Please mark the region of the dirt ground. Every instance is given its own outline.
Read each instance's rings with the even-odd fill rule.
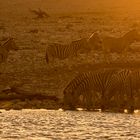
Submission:
[[[131,29],[135,27],[140,28],[140,1],[136,0],[117,0],[118,1],[110,0],[42,0],[0,0],[0,37],[1,43],[6,37],[10,36],[14,37],[16,43],[20,50],[16,51],[11,51],[8,58],[7,62],[0,65],[0,91],[8,88],[14,85],[20,85],[18,88],[26,91],[24,92],[37,93],[44,94],[52,96],[56,96],[59,98],[63,98],[63,89],[79,70],[78,65],[80,69],[84,68],[84,64],[94,64],[103,61],[103,56],[99,54],[92,53],[88,56],[81,56],[73,61],[67,60],[65,62],[57,63],[57,66],[53,67],[53,65],[48,65],[45,60],[45,53],[48,43],[56,42],[65,43],[69,43],[70,41],[78,39],[82,37],[87,37],[95,31],[99,31],[104,34],[107,34],[119,37]],[[47,18],[38,19],[34,18],[36,17],[30,10],[36,10],[39,8],[43,10],[51,16]],[[139,51],[134,55],[134,59],[140,60]],[[139,43],[131,44],[137,48],[140,47]],[[129,56],[133,57],[133,55]]]

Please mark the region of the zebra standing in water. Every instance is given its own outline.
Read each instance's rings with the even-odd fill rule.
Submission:
[[[82,73],[75,77],[68,85],[64,90],[64,103],[69,105],[69,106],[73,108],[75,107],[80,95],[83,94],[84,98],[86,98],[87,102],[92,102],[90,97],[92,97],[91,93],[90,91],[92,90],[96,92],[99,92],[101,96],[101,109],[104,110],[106,105],[106,92],[109,87],[110,87],[111,81],[112,76],[116,73],[116,70],[112,69],[114,70],[103,70],[92,72],[88,72]]]
[[[78,53],[82,52],[86,53],[90,52],[91,48],[92,49],[90,45],[89,44],[89,40],[91,40],[89,37],[89,39],[85,38],[84,38],[77,40],[73,41],[69,44],[65,44],[65,45],[57,43],[50,44],[47,49],[46,52],[46,62],[49,63],[51,58],[53,61],[56,58],[60,60],[63,60],[67,58],[77,57],[78,55]],[[98,39],[95,33],[94,35],[92,35],[92,42],[94,43],[93,46],[93,47],[97,45],[97,46],[101,45],[101,43],[100,45],[101,41],[99,37]]]
[[[128,94],[130,91],[130,83],[128,83],[128,79],[131,74],[131,70],[127,69],[122,69],[118,71],[112,78],[110,86],[108,89],[108,94],[107,94],[109,102],[110,101],[111,101],[113,97],[113,103],[116,103],[115,106],[117,110],[118,111],[123,112],[126,106],[126,103],[128,99],[126,98],[128,98]]]
[[[75,109],[75,106],[78,101],[79,95],[80,97],[81,92],[79,90],[76,94],[75,92],[77,88],[80,84],[81,82],[85,80],[85,78],[89,75],[85,73],[81,73],[79,74],[71,81],[69,83],[66,87],[63,92],[64,96],[64,107],[68,105],[70,108],[71,109]]]
[[[140,96],[135,94],[137,92],[139,92],[140,86],[139,87],[140,83],[140,70],[132,70],[132,71],[128,77],[127,77],[126,81],[127,93],[128,91],[127,96],[127,100],[128,104],[127,107],[129,112],[132,113],[133,113],[135,108],[137,107],[136,105],[136,101],[135,99]]]

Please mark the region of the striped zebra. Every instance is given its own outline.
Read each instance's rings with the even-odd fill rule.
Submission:
[[[73,41],[69,44],[64,44],[66,45],[62,44],[56,43],[49,44],[49,45],[46,51],[46,62],[49,63],[50,61],[51,58],[52,60],[52,61],[56,58],[60,60],[63,60],[67,58],[77,57],[80,52],[88,53],[93,48],[90,48],[89,41],[91,39],[83,38],[78,40]],[[98,38],[95,35],[91,38],[95,41],[92,42],[94,42],[93,47],[96,45],[99,45],[100,43],[100,39]]]
[[[95,50],[102,50],[104,55],[105,61],[109,63],[110,63],[111,58],[110,57],[110,53],[116,53],[121,54],[121,58],[123,58],[127,57],[127,52],[130,48],[130,45],[136,41],[140,41],[140,35],[136,29],[132,29],[134,30],[131,30],[122,36],[120,37],[104,36],[100,36],[100,37],[102,40],[102,45],[100,46],[103,46],[99,48],[95,48]],[[92,40],[92,37],[91,38]],[[91,43],[92,45],[92,42]]]
[[[128,86],[131,87],[128,84],[128,79],[131,74],[132,71],[128,69],[122,69],[120,70],[113,76],[111,81],[110,86],[108,89],[108,95],[107,93],[108,98],[111,102],[112,99],[114,104],[115,104],[115,108],[119,111],[121,112],[121,111],[123,112],[126,106],[128,98],[128,94],[130,90],[129,88],[128,90]]]
[[[101,109],[103,110],[105,109],[106,97],[106,92],[110,85],[111,79],[114,74],[115,74],[116,70],[112,69],[109,70],[105,69],[106,70],[102,70],[93,72],[88,72],[82,73],[75,77],[67,86],[64,90],[64,103],[69,105],[69,106],[73,108],[75,107],[80,95],[83,94],[84,98],[86,98],[88,100],[92,96],[90,91],[92,90],[100,93],[101,95]],[[90,102],[92,101],[87,101]]]
[[[8,40],[7,38],[7,41],[3,43],[0,47],[0,63],[2,63],[6,61],[8,57],[8,54],[10,50],[18,50],[18,47],[17,47],[13,38],[9,38]]]
[[[56,58],[60,60],[63,60],[70,57],[74,57],[78,55],[79,50],[85,49],[89,47],[88,46],[86,38],[84,38],[79,40],[73,41],[69,44],[63,44],[55,43],[49,44],[49,45],[46,52],[46,62],[49,63],[51,58],[52,59],[53,59],[52,61]]]
[[[131,74],[129,76],[126,80],[127,88],[127,90],[128,94],[127,92],[128,99],[127,97],[128,103],[128,105],[127,106],[130,113],[133,113],[135,108],[137,108],[136,98],[140,99],[139,98],[139,93],[137,96],[136,92],[139,92],[140,86],[139,87],[140,83],[140,70],[132,70]]]
[[[66,105],[70,105],[68,106],[72,109],[75,109],[75,106],[78,101],[78,99],[81,93],[78,91],[79,92],[75,93],[76,88],[80,85],[81,82],[85,80],[88,75],[85,73],[81,73],[79,74],[72,80],[71,80],[64,90],[63,92],[64,96],[64,108]]]
[[[112,77],[112,81],[107,95],[109,99],[116,102],[116,109],[118,109],[123,112],[125,108],[131,113],[133,113],[135,108],[139,108],[139,101],[135,101],[139,99],[139,94],[136,94],[136,92],[139,92],[140,86],[140,70],[133,70],[127,69],[123,69],[119,71],[117,71],[119,72]]]

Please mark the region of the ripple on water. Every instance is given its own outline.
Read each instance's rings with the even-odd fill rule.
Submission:
[[[140,117],[137,113],[137,115],[122,114],[108,113],[93,112],[77,111],[56,111],[50,110],[26,110],[16,111],[13,110],[9,111],[2,111],[2,113],[0,113],[0,123],[1,121],[0,130],[0,139],[14,139],[12,140],[21,139],[40,139],[42,140],[47,138],[48,139],[100,139],[132,139],[136,140],[140,138]]]

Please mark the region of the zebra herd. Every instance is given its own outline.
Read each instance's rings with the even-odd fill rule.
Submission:
[[[83,50],[83,52],[87,54],[92,50],[96,52],[97,51],[102,51],[103,53],[105,62],[110,63],[111,60],[110,55],[111,53],[115,53],[114,52],[122,55],[122,58],[127,57],[127,52],[130,48],[130,45],[136,41],[140,41],[140,35],[136,29],[132,29],[134,30],[131,30],[122,36],[120,37],[105,36],[101,36],[99,33],[95,32],[88,38],[83,38],[79,40],[73,41],[69,44],[65,44],[55,43],[49,44],[48,48],[47,46],[46,57],[47,64],[48,63],[52,60],[56,59],[63,60],[67,58],[72,59],[70,58],[74,57],[78,56],[79,52]],[[123,59],[121,60],[125,60],[127,59]]]
[[[139,96],[136,94],[139,90],[140,78],[140,70],[118,69],[109,69],[104,69],[93,71],[89,71],[78,74],[65,88],[63,92],[64,96],[64,105],[71,109],[75,109],[78,105],[82,104],[82,106],[88,109],[93,109],[98,106],[103,110],[109,109],[112,102],[115,104],[114,106],[120,109],[126,108],[132,112],[133,112],[135,108],[138,108],[135,102]],[[84,38],[77,40],[73,41],[69,44],[65,44],[53,43],[48,45],[46,52],[46,60],[47,64],[53,62],[56,58],[60,60],[64,60],[67,58],[71,59],[73,57],[77,57],[80,52],[84,52],[87,56],[91,50],[100,51],[104,52],[104,59],[109,60],[110,58],[110,53],[114,52],[123,54],[128,51],[131,44],[135,41],[140,41],[140,35],[136,29],[130,31],[123,36],[119,38],[111,37],[101,37],[98,33],[94,33],[88,38]],[[9,38],[7,41],[0,46],[0,63],[5,62],[8,56],[8,52],[11,50],[17,50],[19,49],[16,45],[13,38]]]
[[[68,44],[53,43],[49,44],[46,50],[46,62],[49,63],[53,62],[56,58],[60,60],[63,60],[67,58],[71,59],[73,57],[77,57],[80,52],[86,53],[87,56],[91,50],[96,51],[102,51],[104,55],[104,59],[105,59],[107,63],[110,59],[110,53],[114,52],[119,53],[120,53],[123,55],[128,51],[131,44],[136,41],[140,41],[140,35],[136,29],[134,29],[130,31],[126,33],[126,34],[119,38],[108,36],[103,37],[98,34],[100,33],[95,32],[89,37],[88,38],[84,38],[77,40],[75,40]],[[1,60],[7,58],[8,56],[8,52],[11,50],[15,50],[19,49],[17,48],[13,38],[9,38],[5,43],[0,46],[0,54]],[[5,54],[4,55],[4,56],[1,55]]]
[[[69,83],[66,87],[63,92],[64,94],[64,107],[68,106],[68,109],[74,109],[77,107],[80,100],[80,96],[82,95],[83,96],[82,103],[85,105],[79,107],[83,107],[87,109],[97,109],[97,107],[101,108],[102,111],[114,108],[116,109],[121,110],[127,109],[131,112],[135,111],[133,110],[135,109],[139,109],[140,107],[136,105],[135,101],[139,99],[140,95],[137,94],[139,94],[140,84],[140,70],[120,69],[105,69],[101,70],[91,71],[80,73],[71,81]],[[96,103],[94,102],[98,101],[98,107]],[[115,103],[114,107],[113,106],[112,102]]]

